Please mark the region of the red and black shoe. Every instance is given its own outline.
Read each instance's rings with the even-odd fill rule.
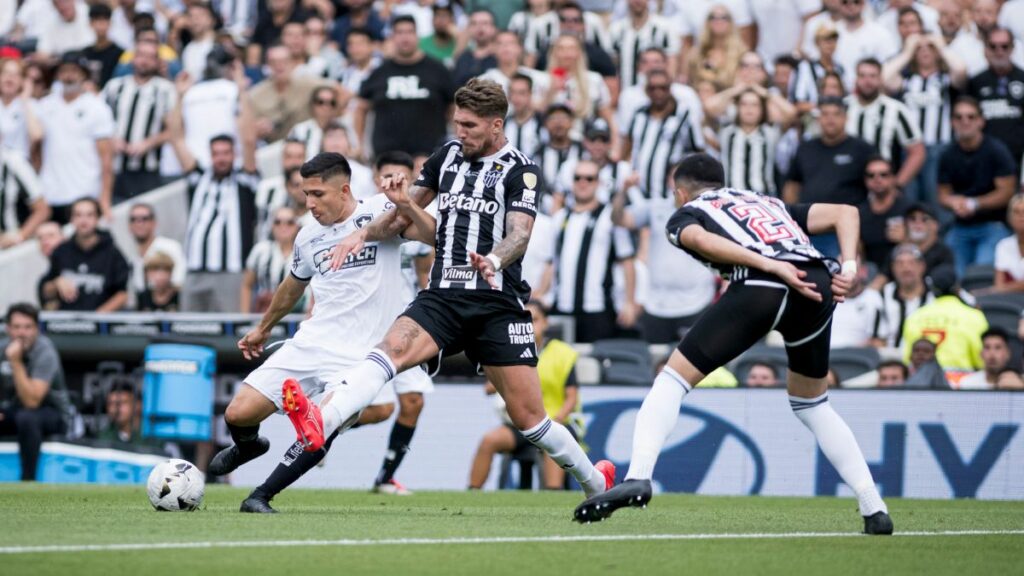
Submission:
[[[293,379],[286,379],[282,388],[282,400],[283,408],[296,430],[298,439],[304,446],[306,452],[314,452],[323,447],[325,440],[323,421],[319,407],[314,403],[310,402],[299,383]]]
[[[611,489],[615,486],[616,467],[610,460],[601,460],[593,466],[604,475],[606,483],[605,488],[606,491]]]

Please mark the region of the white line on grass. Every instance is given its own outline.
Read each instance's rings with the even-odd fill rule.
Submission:
[[[79,552],[134,551],[181,549],[250,548],[311,546],[326,547],[421,545],[444,545],[541,543],[608,542],[622,542],[652,540],[675,541],[698,540],[734,540],[833,538],[860,537],[864,535],[851,532],[795,532],[791,533],[646,534],[507,537],[362,539],[237,541],[177,542],[149,543],[99,544],[28,546],[14,546],[0,547],[0,554],[72,553]],[[1005,535],[1024,535],[1023,530],[985,530],[896,532],[897,537],[937,537]]]

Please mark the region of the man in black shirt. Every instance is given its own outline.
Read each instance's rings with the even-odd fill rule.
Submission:
[[[903,215],[909,204],[895,184],[895,176],[889,162],[880,156],[875,156],[868,161],[864,177],[868,192],[866,201],[859,206],[860,212],[861,238],[865,252],[865,259],[881,269],[895,245],[904,240],[905,231],[903,223]]]
[[[1016,186],[1016,169],[1014,160],[1007,148],[999,139],[983,133],[985,122],[981,105],[971,97],[960,97],[953,106],[952,121],[955,139],[943,152],[939,160],[938,194],[939,202],[954,213],[956,219],[947,237],[947,242],[955,252],[958,277],[962,276],[966,267],[975,264],[993,264],[995,244],[1010,233],[1005,223],[1007,206]],[[1024,125],[1018,120],[1016,131],[1024,131]]]
[[[97,228],[100,214],[100,204],[93,198],[82,198],[71,205],[71,222],[75,229],[73,237],[56,248],[50,259],[50,269],[40,282],[41,301],[56,303],[56,309],[104,312],[112,312],[122,309],[127,299],[127,287],[131,270],[127,261],[115,245],[110,234]]]
[[[787,204],[806,203],[838,203],[857,206],[865,201],[866,195],[864,175],[867,162],[875,153],[871,145],[858,138],[848,135],[845,128],[847,116],[845,103],[841,99],[827,97],[821,99],[818,106],[821,136],[801,143],[792,162],[788,178],[783,190],[783,199]],[[824,234],[813,238],[814,245],[827,256],[838,255],[838,242],[833,234]]]
[[[472,43],[460,54],[456,60],[453,73],[456,86],[461,86],[470,79],[480,75],[486,71],[497,66],[497,60],[495,55],[497,31],[492,13],[486,10],[477,10],[471,14],[469,22],[469,32]]]
[[[968,93],[979,101],[985,124],[985,134],[999,138],[1008,148],[1015,164],[1020,161],[1024,152],[1024,71],[1013,65],[1011,58],[1014,48],[1014,37],[1007,29],[995,28],[987,34],[985,42],[985,54],[989,68],[970,79]]]
[[[906,242],[915,245],[922,254],[925,265],[925,274],[929,275],[931,271],[943,266],[952,267],[955,262],[955,257],[950,247],[939,239],[939,221],[934,207],[928,203],[919,202],[910,205],[903,214],[904,230],[904,237]],[[885,264],[872,282],[871,287],[879,290],[895,276],[892,270],[892,255],[890,254]]]
[[[111,41],[108,35],[110,27],[112,14],[111,8],[107,4],[99,3],[89,7],[89,17],[90,25],[96,36],[96,43],[82,50],[83,55],[93,67],[93,78],[96,82],[97,88],[101,89],[112,76],[122,54],[123,50]]]
[[[372,147],[375,154],[398,150],[414,155],[429,154],[443,141],[447,130],[446,123],[453,100],[455,88],[450,72],[439,62],[427,56],[419,49],[415,20],[410,16],[398,16],[392,24],[393,57],[384,61],[360,86],[359,101],[354,120],[354,126],[360,143],[365,142],[366,115],[372,110],[375,114],[374,130],[372,136]]]

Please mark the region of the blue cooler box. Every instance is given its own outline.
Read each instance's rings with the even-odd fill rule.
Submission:
[[[147,347],[145,353],[145,372],[143,388],[142,436],[178,440],[204,441],[211,439],[214,398],[214,377],[216,370],[216,351],[206,346],[179,344],[154,344]]]

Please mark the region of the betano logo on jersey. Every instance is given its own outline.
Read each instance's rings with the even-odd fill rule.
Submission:
[[[490,215],[495,215],[499,209],[499,205],[497,201],[493,200],[488,200],[478,197],[456,195],[446,192],[440,194],[438,201],[438,211],[453,210],[458,210],[474,212]]]
[[[375,265],[376,261],[378,247],[375,245],[365,247],[357,253],[350,253],[346,258],[341,268],[341,270]],[[330,270],[332,246],[319,251],[314,254],[314,264],[321,275],[327,274]]]

